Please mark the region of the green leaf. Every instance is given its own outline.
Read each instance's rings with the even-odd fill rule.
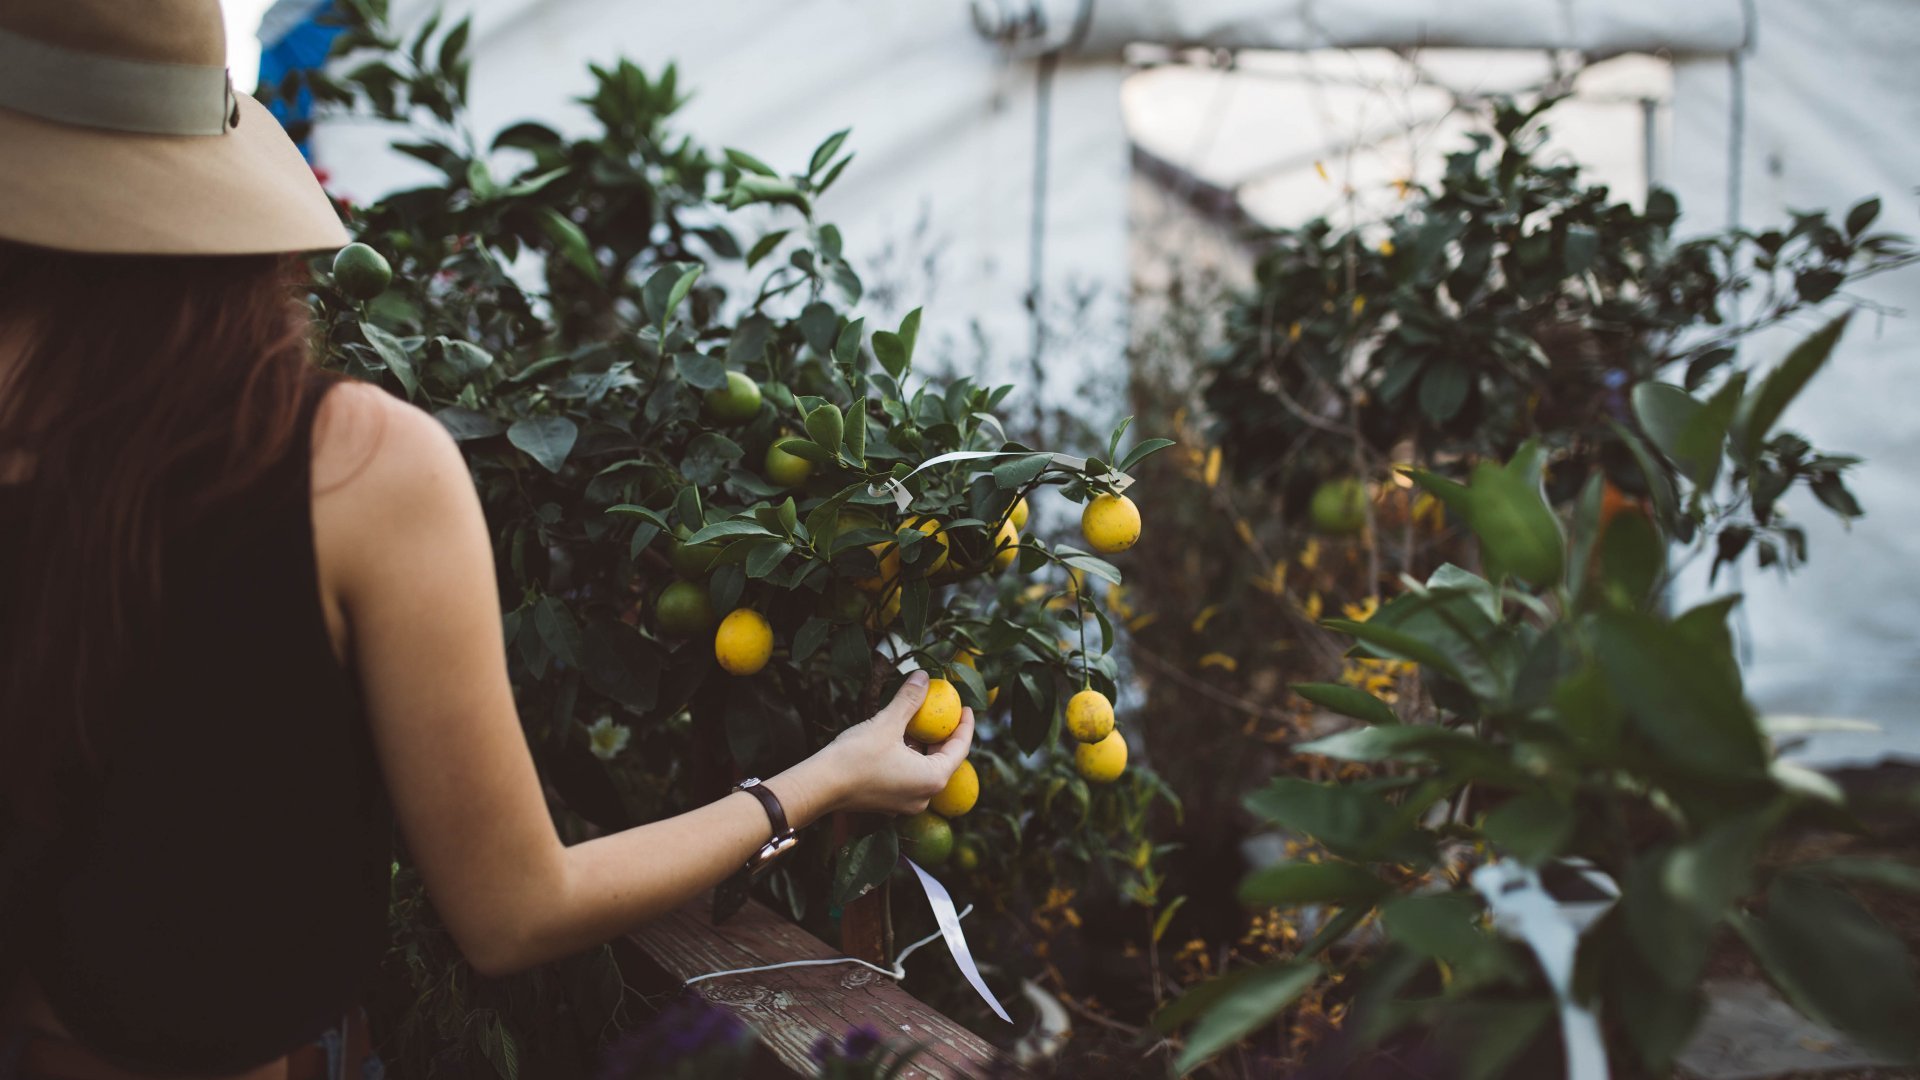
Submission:
[[[872,344],[875,355],[882,367],[889,375],[898,380],[907,369],[909,362],[909,355],[904,342],[898,335],[887,331],[876,331],[872,336]]]
[[[1381,904],[1382,926],[1391,941],[1422,954],[1434,957],[1455,966],[1485,961],[1490,950],[1497,951],[1497,947],[1491,938],[1476,925],[1482,911],[1480,905],[1461,892],[1417,896],[1397,895]]]
[[[1813,1019],[1855,1037],[1869,1047],[1907,1063],[1920,1057],[1920,989],[1916,988],[1912,959],[1903,942],[1845,893],[1792,874],[1779,876],[1768,890],[1765,916],[1738,919],[1734,923],[1770,976],[1797,1009]]]
[[[829,402],[821,405],[806,416],[805,426],[811,440],[830,452],[837,453],[842,445],[844,433],[844,416],[839,406]]]
[[[1387,884],[1360,866],[1348,862],[1331,861],[1315,863],[1290,862],[1258,870],[1241,881],[1238,894],[1242,904],[1291,907],[1313,904],[1371,904],[1391,890]]]
[[[1701,652],[1681,630],[1650,615],[1628,612],[1602,614],[1596,625],[1595,652],[1609,689],[1625,708],[1637,731],[1668,763],[1699,774],[1727,778],[1760,776],[1766,768],[1766,743],[1731,668],[1723,663],[1702,663]]]
[[[760,237],[749,250],[746,257],[746,266],[750,270],[774,251],[792,230],[781,229],[770,232]]]
[[[409,398],[416,396],[419,390],[419,380],[408,351],[395,336],[371,323],[362,322],[360,328],[363,337],[406,390]]]
[[[1431,855],[1431,838],[1414,830],[1410,820],[1425,807],[1394,807],[1375,793],[1357,787],[1335,784],[1322,784],[1284,776],[1245,797],[1243,804],[1253,813],[1277,825],[1311,835],[1337,854],[1363,861],[1386,859],[1404,862],[1423,862]]]
[[[1670,524],[1676,520],[1677,500],[1671,477],[1642,439],[1617,421],[1609,423],[1615,434],[1627,447],[1639,467],[1659,520]]]
[[[745,171],[768,177],[777,177],[778,173],[756,157],[744,151],[732,148],[726,148],[724,152],[728,160],[737,167]]]
[[[574,422],[564,417],[545,416],[524,418],[515,422],[507,431],[507,438],[515,446],[525,452],[549,472],[558,473],[566,461],[578,437],[578,429]]]
[[[850,134],[851,127],[834,133],[821,143],[811,157],[807,173],[809,177],[815,176],[830,163]]]
[[[1471,735],[1428,724],[1393,724],[1389,725],[1355,728],[1294,746],[1294,753],[1319,755],[1341,760],[1372,763],[1387,761],[1436,761],[1490,759],[1497,755],[1492,747]]]
[[[891,826],[884,826],[873,832],[852,840],[836,853],[831,888],[832,903],[843,907],[885,881],[898,860],[899,853],[897,836]]]
[[[1017,490],[1032,482],[1052,463],[1052,456],[1047,454],[1034,454],[999,462],[990,469],[995,485],[1000,490]]]
[[[704,265],[696,264],[681,273],[676,280],[668,296],[660,317],[661,332],[664,338],[667,325],[680,305],[685,299],[704,270]]]
[[[921,308],[915,308],[904,316],[899,326],[897,334],[904,350],[906,364],[910,364],[917,340],[917,336],[922,317]]]
[[[758,522],[743,518],[724,520],[701,528],[683,542],[686,546],[694,546],[718,539],[741,537],[768,537],[776,535],[769,529]]]
[[[1556,582],[1562,574],[1565,543],[1558,521],[1547,504],[1537,477],[1528,475],[1531,468],[1523,452],[1504,468],[1486,462],[1475,468],[1468,491],[1469,525],[1480,540],[1486,561],[1531,584],[1544,586]]]
[[[713,390],[726,386],[728,382],[726,365],[719,358],[708,354],[690,351],[676,353],[673,360],[675,370],[681,379],[698,390]]]
[[[594,258],[590,241],[580,227],[553,207],[545,206],[536,209],[535,214],[543,230],[564,259],[583,275],[596,282],[600,280],[600,270]]]
[[[1826,362],[1850,319],[1852,311],[1840,315],[1795,347],[1782,362],[1763,379],[1759,387],[1744,399],[1734,422],[1736,438],[1749,460],[1757,455],[1760,447],[1785,409]]]
[[[1894,859],[1857,856],[1838,856],[1802,864],[1793,868],[1796,873],[1839,878],[1882,887],[1920,893],[1920,865]]]
[[[1311,987],[1323,974],[1319,965],[1308,963],[1283,963],[1253,969],[1217,997],[1195,1025],[1174,1065],[1176,1074],[1185,1074],[1269,1022]]]
[[[1342,619],[1327,619],[1321,624],[1328,628],[1354,637],[1369,646],[1372,652],[1384,658],[1412,661],[1442,674],[1458,679],[1459,673],[1453,662],[1430,643],[1412,635],[1371,622],[1359,622]]]
[[[1295,693],[1309,701],[1340,714],[1356,718],[1377,725],[1397,725],[1400,721],[1391,706],[1370,694],[1353,687],[1331,683],[1300,683],[1289,686]]]
[[[1142,441],[1131,449],[1120,461],[1117,466],[1118,470],[1124,473],[1128,472],[1150,456],[1175,444],[1175,440],[1164,438],[1154,438]]]
[[[1466,401],[1471,385],[1469,373],[1462,365],[1447,360],[1429,365],[1421,376],[1418,391],[1418,403],[1423,414],[1434,424],[1444,424],[1457,414]]]
[[[1482,832],[1494,846],[1530,866],[1536,866],[1561,852],[1572,837],[1576,823],[1572,808],[1562,801],[1542,791],[1513,797],[1488,814],[1481,825]]]

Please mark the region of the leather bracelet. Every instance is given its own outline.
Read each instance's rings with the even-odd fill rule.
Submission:
[[[774,793],[758,778],[748,778],[735,786],[735,791],[744,791],[755,797],[762,805],[768,816],[773,832],[770,840],[747,860],[746,869],[754,874],[762,871],[776,859],[797,844],[797,836],[788,821],[784,808]]]

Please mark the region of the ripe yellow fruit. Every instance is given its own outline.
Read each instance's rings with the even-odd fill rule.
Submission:
[[[857,579],[854,585],[863,590],[869,592],[877,592],[890,587],[900,579],[902,571],[902,560],[897,542],[870,545],[869,550],[877,559],[879,566],[879,572],[876,576]]]
[[[1119,730],[1113,730],[1099,742],[1078,744],[1075,749],[1075,765],[1081,776],[1095,783],[1112,783],[1124,772],[1128,757],[1128,746]]]
[[[902,590],[894,587],[886,595],[884,602],[876,606],[870,607],[865,618],[865,625],[871,631],[879,632],[890,626],[900,614],[902,603]]]
[[[949,819],[967,814],[977,803],[980,786],[977,771],[970,761],[963,760],[944,788],[930,800],[930,809]]]
[[[1097,743],[1107,738],[1114,728],[1114,713],[1111,701],[1102,693],[1092,689],[1084,689],[1073,696],[1066,706],[1066,726],[1073,738],[1082,743]]]
[[[1009,513],[1008,520],[1019,530],[1024,530],[1029,519],[1030,509],[1027,499],[1023,496],[1014,504]]]
[[[1020,533],[1010,520],[1003,523],[995,539],[995,553],[991,564],[995,571],[1003,571],[1015,564],[1018,557],[1018,547],[1020,540]]]
[[[1094,498],[1083,511],[1082,520],[1083,535],[1093,550],[1102,553],[1114,553],[1130,549],[1140,537],[1141,519],[1138,509],[1129,497],[1103,494]]]
[[[950,551],[950,539],[936,518],[922,518],[912,523],[914,528],[924,534],[931,536],[938,544],[940,552],[926,570],[928,574],[937,573],[948,566]],[[895,558],[896,566],[899,560],[896,548]]]
[[[734,675],[752,675],[764,668],[771,656],[773,641],[772,629],[765,617],[753,609],[741,608],[730,612],[722,621],[715,634],[715,656],[722,668]]]
[[[960,723],[962,706],[957,690],[949,680],[935,677],[930,680],[925,698],[905,728],[907,737],[917,742],[930,745],[944,741],[956,730]]]

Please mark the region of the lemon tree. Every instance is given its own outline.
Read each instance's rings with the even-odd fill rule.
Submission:
[[[965,850],[955,892],[1002,896],[1064,880],[1097,881],[1128,896],[1152,893],[1158,868],[1135,859],[1164,786],[1137,764],[1115,783],[1089,784],[1060,725],[1066,697],[1089,687],[1116,697],[1115,630],[1095,590],[1120,580],[1121,541],[1035,535],[1022,527],[1043,502],[1107,506],[1127,495],[1132,470],[1168,440],[1130,441],[1124,422],[1092,456],[1065,457],[1009,438],[998,414],[1014,389],[927,374],[915,311],[881,321],[860,309],[867,292],[838,228],[814,212],[853,157],[849,132],[829,135],[807,159],[777,168],[742,150],[710,151],[669,125],[687,95],[671,67],[652,75],[622,61],[592,69],[588,132],[573,137],[529,121],[481,139],[464,126],[466,24],[431,21],[400,40],[372,2],[352,3],[341,76],[309,82],[321,104],[403,124],[399,150],[433,167],[440,179],[350,212],[356,245],[315,265],[314,303],[325,361],[431,410],[462,445],[492,530],[514,694],[562,835],[574,841],[700,804],[743,775],[770,775],[874,712],[914,667],[939,675],[915,735],[936,742],[970,705],[981,720],[974,758],[929,811],[901,829],[876,820],[836,847],[822,829],[760,882],[761,897],[830,939],[842,908],[889,879],[903,842],[927,864]],[[631,1004],[606,952],[501,981],[471,980],[403,861],[395,883],[395,952],[378,1005],[397,1067],[424,1076],[434,1060],[510,1075],[584,1075],[595,1037],[617,1030]],[[1012,975],[1038,966],[1011,940],[990,962]]]
[[[1745,695],[1729,619],[1738,595],[1671,611],[1666,590],[1680,545],[1657,510],[1610,505],[1604,478],[1593,476],[1568,511],[1554,510],[1543,481],[1557,463],[1541,443],[1529,442],[1507,463],[1480,462],[1465,484],[1419,469],[1409,475],[1468,524],[1485,574],[1446,564],[1364,618],[1327,619],[1358,656],[1415,666],[1428,693],[1391,702],[1348,684],[1301,684],[1295,690],[1354,724],[1294,749],[1339,768],[1347,783],[1281,777],[1244,796],[1245,809],[1296,838],[1296,854],[1252,873],[1239,887],[1244,904],[1321,911],[1321,932],[1271,961],[1190,993],[1159,1016],[1162,1028],[1188,1027],[1177,1068],[1190,1068],[1261,1029],[1330,978],[1352,987],[1352,1056],[1385,1039],[1431,1040],[1442,1075],[1547,1076],[1561,1058],[1554,992],[1523,944],[1488,925],[1488,897],[1471,872],[1494,859],[1556,875],[1598,871],[1619,891],[1579,933],[1575,982],[1602,1022],[1613,1075],[1664,1075],[1705,1011],[1702,985],[1717,941],[1736,947],[1798,1008],[1900,1062],[1920,1061],[1920,994],[1908,945],[1856,899],[1849,882],[1920,892],[1920,872],[1909,863],[1768,846],[1792,826],[1850,820],[1856,809],[1831,779],[1783,761]],[[1660,434],[1647,452],[1648,480],[1721,521],[1751,494],[1716,491],[1712,476],[1751,469],[1789,403],[1824,362],[1844,326],[1845,316],[1813,334],[1757,384],[1696,396],[1677,386],[1635,395],[1641,424]]]

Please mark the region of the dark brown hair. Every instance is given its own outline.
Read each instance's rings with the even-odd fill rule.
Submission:
[[[0,361],[0,469],[18,464],[27,514],[16,563],[0,567],[15,602],[0,618],[0,795],[13,825],[50,830],[60,815],[61,778],[95,764],[102,706],[138,642],[135,631],[162,596],[166,539],[214,505],[246,489],[291,448],[304,398],[315,386],[308,341],[309,319],[298,290],[306,269],[292,256],[117,256],[50,251],[0,241],[0,331],[25,342],[10,366]]]

